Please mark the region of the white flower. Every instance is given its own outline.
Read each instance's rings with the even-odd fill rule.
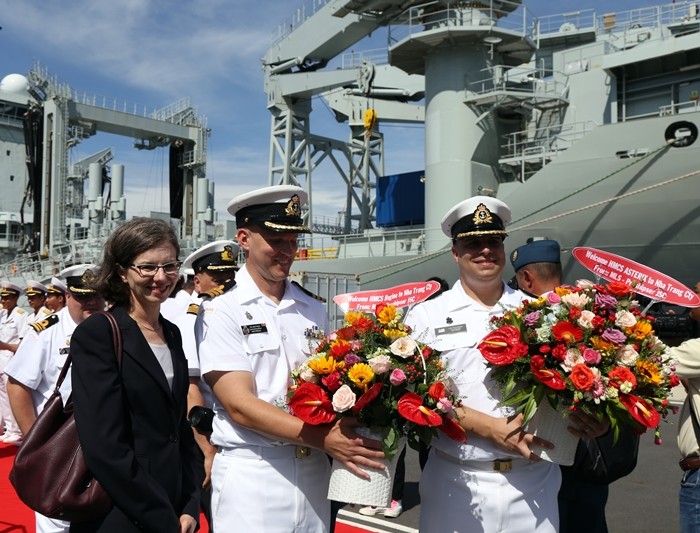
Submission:
[[[397,356],[405,359],[413,355],[417,348],[417,344],[411,337],[405,336],[397,339],[390,345],[390,352]]]
[[[582,310],[579,318],[578,319],[578,325],[585,329],[592,329],[593,327],[592,321],[596,315],[592,312],[588,310]]]
[[[341,413],[347,411],[355,405],[356,401],[356,395],[349,386],[344,384],[333,394],[332,400],[332,404],[335,411]]]
[[[592,281],[585,279],[580,279],[576,281],[576,286],[583,289],[589,289],[593,288],[594,284]]]
[[[618,327],[625,328],[631,327],[635,325],[638,319],[632,313],[628,311],[622,310],[617,313],[615,323]]]
[[[544,343],[550,341],[551,331],[551,324],[543,324],[541,327],[536,329],[537,339],[538,343]]]
[[[620,364],[628,367],[633,365],[636,361],[638,357],[638,354],[633,345],[628,344],[619,348],[616,354],[616,361]]]
[[[572,368],[577,364],[585,363],[583,356],[579,350],[575,348],[568,348],[564,360],[559,365],[567,372],[571,372]]]
[[[582,293],[570,293],[561,297],[562,302],[566,304],[571,307],[582,309],[590,302],[590,298]]]
[[[305,364],[299,371],[299,377],[307,382],[315,383],[319,383],[319,379],[317,375]]]
[[[375,374],[383,374],[387,372],[392,369],[391,358],[387,355],[383,354],[375,357],[370,358],[367,362],[372,369]]]

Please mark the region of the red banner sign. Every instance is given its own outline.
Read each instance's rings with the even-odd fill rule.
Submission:
[[[593,248],[581,247],[575,247],[572,252],[575,258],[586,268],[598,276],[609,281],[615,281],[629,283],[636,282],[635,291],[653,300],[666,302],[677,305],[688,307],[700,307],[700,297],[687,287],[669,276],[631,260],[618,255]]]
[[[405,284],[387,289],[364,291],[342,294],[335,296],[332,300],[345,312],[351,310],[355,310],[370,313],[374,313],[377,304],[385,304],[400,308],[420,303],[439,291],[440,287],[440,283],[433,281],[422,282]]]

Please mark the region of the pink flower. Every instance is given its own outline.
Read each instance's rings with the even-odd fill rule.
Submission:
[[[333,408],[337,412],[345,412],[354,406],[356,402],[356,395],[349,386],[344,384],[333,394],[332,401]]]
[[[454,407],[451,401],[446,397],[443,397],[438,400],[436,405],[439,410],[445,413],[449,413],[453,412],[454,408]]]
[[[391,370],[392,366],[391,360],[390,356],[386,355],[379,355],[368,360],[367,362],[374,372],[376,374],[383,374]]]
[[[397,368],[392,371],[389,377],[390,384],[397,386],[403,383],[406,379],[406,375],[401,369]]]
[[[553,305],[558,304],[562,301],[559,295],[552,291],[547,294],[546,298],[549,305]]]
[[[591,348],[585,348],[582,355],[585,362],[590,365],[593,364],[598,364],[601,360],[601,356],[599,352]]]

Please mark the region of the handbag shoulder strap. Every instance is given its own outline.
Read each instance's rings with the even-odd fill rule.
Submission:
[[[110,324],[112,331],[112,338],[119,371],[121,371],[122,361],[123,355],[121,331],[114,317],[111,313],[103,311],[99,311],[96,313],[101,314],[107,318]],[[70,368],[72,362],[72,358],[70,352],[69,353],[57,380],[54,389],[57,394]]]

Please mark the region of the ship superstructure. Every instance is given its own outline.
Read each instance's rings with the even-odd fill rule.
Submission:
[[[511,250],[530,238],[549,237],[562,242],[566,279],[586,274],[566,252],[576,246],[595,246],[633,259],[693,285],[700,253],[699,160],[700,24],[697,3],[679,2],[620,13],[597,13],[591,9],[538,18],[518,1],[448,2],[319,0],[282,26],[264,61],[268,106],[273,116],[269,183],[294,183],[307,188],[313,203],[312,174],[319,175],[323,161],[332,160],[348,192],[342,234],[310,241],[304,257],[321,259],[296,264],[300,276],[319,279],[317,289],[330,295],[345,288],[373,288],[436,275],[455,276],[448,242],[438,227],[443,214],[459,200],[477,194],[495,195],[510,204],[515,219],[505,246]],[[424,167],[406,181],[395,175],[385,187],[382,124],[396,122],[424,123]],[[349,127],[348,139],[341,141],[313,135],[311,98],[320,96]],[[387,218],[380,211],[411,202],[423,219]],[[363,40],[382,30],[387,36],[386,49],[360,52]]]
[[[9,74],[0,81],[0,152],[5,157],[2,164],[3,192],[0,198],[0,277],[21,281],[26,278],[45,279],[71,263],[98,261],[102,243],[108,234],[128,217],[124,186],[128,173],[122,164],[113,163],[114,155],[111,149],[105,149],[77,161],[69,161],[70,148],[101,132],[132,138],[134,147],[140,150],[168,149],[170,209],[167,213],[153,214],[167,219],[175,226],[184,248],[192,248],[214,239],[214,184],[206,176],[206,147],[209,134],[205,117],[199,116],[186,98],[162,109],[150,110],[121,102],[78,93],[37,64],[27,75]]]

